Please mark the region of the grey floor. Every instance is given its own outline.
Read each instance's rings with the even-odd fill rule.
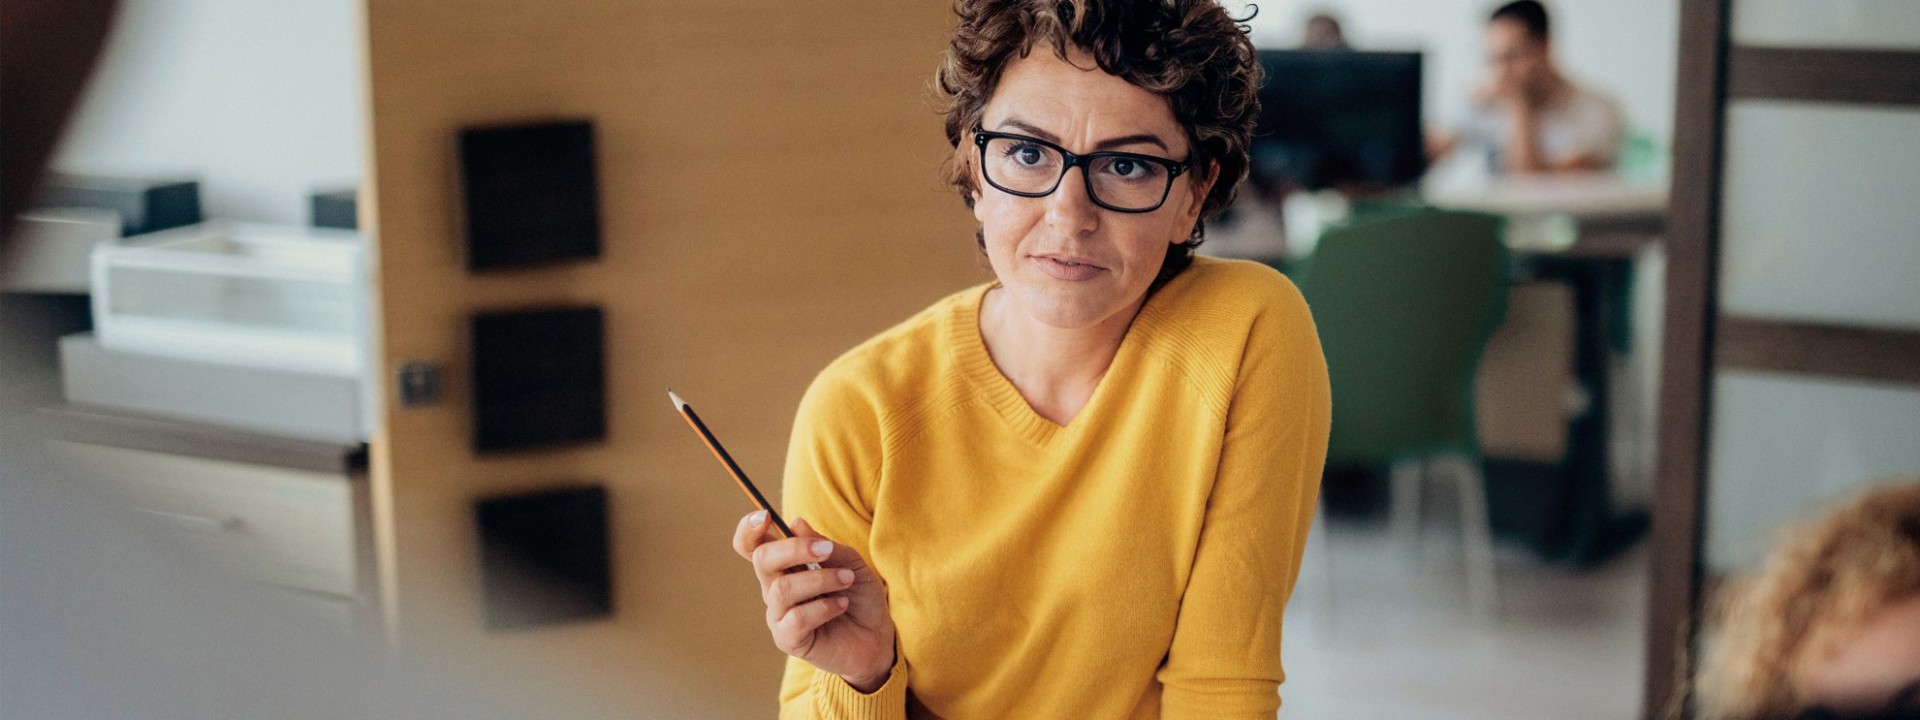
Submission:
[[[1393,542],[1384,525],[1332,523],[1330,554],[1313,545],[1329,536],[1318,532],[1311,540],[1301,578],[1287,613],[1284,654],[1288,677],[1282,687],[1282,719],[1416,720],[1628,720],[1637,716],[1641,696],[1647,564],[1644,544],[1603,568],[1584,572],[1543,564],[1515,548],[1501,548],[1498,562],[1502,609],[1497,619],[1483,621],[1468,609],[1457,525],[1437,521],[1417,552]]]

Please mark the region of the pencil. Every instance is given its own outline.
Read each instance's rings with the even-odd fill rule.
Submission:
[[[669,388],[669,396],[676,409],[694,430],[716,459],[720,461],[739,486],[756,506],[765,512],[782,538],[794,538],[793,532],[708,428],[691,406]],[[807,566],[809,570],[820,570],[819,564],[810,562]]]

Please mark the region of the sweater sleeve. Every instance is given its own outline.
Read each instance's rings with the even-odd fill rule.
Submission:
[[[814,380],[801,401],[790,442],[783,484],[784,518],[790,523],[802,517],[821,535],[855,550],[864,558],[871,558],[868,545],[872,524],[872,499],[879,479],[882,445],[880,416],[870,394],[836,362]],[[779,694],[781,720],[904,720],[907,673],[896,646],[896,662],[886,683],[872,694],[861,693],[836,674],[821,671],[800,658],[788,657]]]
[[[1302,553],[1317,502],[1330,425],[1330,393],[1326,367],[1310,314],[1298,292],[1289,285],[1252,322],[1228,407],[1225,437],[1188,584],[1182,599],[1168,655],[1157,675],[1163,686],[1161,718],[1236,718],[1273,720],[1279,707],[1278,685],[1282,682],[1281,641],[1283,613],[1298,574]]]

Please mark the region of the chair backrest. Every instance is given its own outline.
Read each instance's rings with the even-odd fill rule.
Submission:
[[[1472,403],[1474,374],[1486,341],[1505,314],[1509,259],[1501,238],[1502,220],[1492,215],[1423,209],[1330,229],[1318,242],[1301,285],[1316,322],[1329,368],[1333,403],[1329,462],[1376,463],[1439,452],[1478,454]]]

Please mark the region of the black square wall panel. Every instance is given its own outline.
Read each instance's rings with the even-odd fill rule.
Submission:
[[[465,129],[460,136],[460,154],[466,216],[468,269],[475,271],[527,267],[598,258],[601,243],[593,124],[585,121],[575,121]]]
[[[318,192],[310,195],[312,226],[319,227],[357,229],[357,190],[347,189],[325,192]]]
[[[522,628],[608,616],[612,613],[607,496],[604,486],[573,486],[485,499],[475,505],[481,548],[484,603],[487,627],[494,629]]]
[[[557,307],[479,314],[472,321],[472,362],[475,416],[474,445],[476,452],[534,449],[605,439],[606,429],[603,317],[599,307]]]

